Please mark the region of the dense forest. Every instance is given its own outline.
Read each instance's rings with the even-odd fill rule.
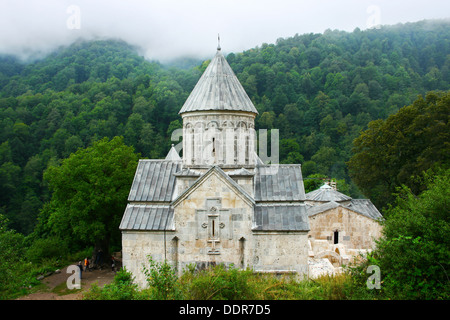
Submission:
[[[228,61],[258,110],[256,129],[278,129],[280,133],[280,162],[301,164],[307,190],[318,186],[316,178],[337,178],[339,190],[354,197],[369,197],[381,211],[394,205],[396,188],[405,185],[417,194],[426,190],[426,183],[417,183],[423,171],[447,168],[449,162],[450,50],[450,23],[446,21],[423,21],[350,32],[328,30],[321,34],[307,34],[278,39],[275,44],[265,44],[243,52],[227,54]],[[0,231],[12,242],[22,237],[28,246],[55,247],[73,250],[80,250],[96,241],[89,235],[82,237],[77,247],[63,247],[57,237],[72,237],[76,231],[68,231],[66,214],[83,214],[87,218],[91,210],[102,211],[97,198],[88,192],[86,198],[80,198],[89,187],[82,184],[75,186],[75,179],[81,177],[89,184],[100,179],[106,183],[98,188],[111,188],[114,183],[102,178],[96,168],[121,163],[132,180],[134,163],[140,158],[164,158],[171,145],[170,137],[173,130],[182,126],[178,112],[210,61],[204,61],[195,66],[166,65],[140,57],[137,49],[120,40],[89,41],[80,41],[56,51],[43,59],[24,62],[13,56],[0,56]],[[92,233],[109,234],[113,245],[120,246],[120,236],[113,226],[106,228],[98,221],[92,221]],[[115,199],[114,206],[119,213],[125,205],[127,190],[121,190],[123,200]],[[114,155],[116,162],[90,157],[106,153]],[[125,189],[127,177],[121,176],[122,185],[112,187]],[[104,221],[114,220],[117,225],[121,219],[105,216]],[[89,172],[79,172],[78,167],[89,168]],[[83,199],[90,199],[90,203],[82,206]]]
[[[328,30],[321,34],[297,35],[239,53],[229,53],[226,58],[259,111],[255,128],[280,129],[280,161],[286,163],[302,163],[304,177],[317,176],[341,179],[341,190],[353,196],[364,196],[350,178],[346,163],[352,155],[352,142],[372,120],[385,119],[430,90],[448,90],[450,81],[450,31],[448,22],[424,21],[362,31],[356,28],[352,33]],[[79,42],[59,50],[41,60],[25,63],[11,56],[0,58],[0,212],[10,219],[13,228],[25,234],[32,232],[38,213],[51,196],[42,174],[46,168],[67,157],[78,149],[87,147],[104,137],[123,136],[125,144],[134,147],[141,157],[164,158],[171,143],[170,133],[181,126],[181,119],[177,113],[209,62],[205,62],[193,68],[183,69],[145,60],[137,54],[137,50],[123,41],[107,41]],[[376,205],[382,208],[388,203],[377,201]]]

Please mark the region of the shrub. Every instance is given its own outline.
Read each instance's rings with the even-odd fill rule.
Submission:
[[[66,243],[60,239],[56,237],[50,237],[48,238],[44,238],[36,239],[27,250],[26,255],[29,261],[36,263],[40,262],[45,259],[59,258],[65,256],[68,250]]]
[[[97,284],[93,284],[89,290],[83,295],[83,300],[132,300],[139,299],[139,293],[138,288],[134,281],[132,274],[125,269],[121,269],[123,270],[118,271],[114,278],[113,282],[105,285],[101,289]]]
[[[450,232],[450,216],[449,211],[450,201],[447,193],[450,188],[450,170],[446,170],[435,176],[425,176],[427,189],[418,196],[414,195],[406,186],[398,196],[396,205],[388,210],[383,232],[383,238],[378,242],[375,256],[379,267],[384,275],[383,285],[391,298],[410,299],[450,299],[450,282],[448,273],[450,269],[450,241],[448,236]]]
[[[253,274],[251,270],[239,270],[232,266],[231,265],[228,269],[222,264],[203,270],[195,272],[185,272],[181,280],[180,280],[183,284],[184,292],[187,299],[202,300],[236,300],[255,299],[255,292],[252,285],[251,278]]]
[[[161,263],[155,262],[149,254],[148,259],[149,257],[150,268],[144,267],[144,274],[146,275],[146,279],[151,291],[151,298],[157,300],[172,300],[181,299],[181,292],[179,288],[178,279],[176,272],[176,270],[165,261]]]

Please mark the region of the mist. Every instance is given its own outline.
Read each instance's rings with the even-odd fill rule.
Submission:
[[[225,1],[203,0],[108,0],[1,0],[0,5],[0,54],[11,54],[23,59],[42,57],[61,46],[66,46],[78,40],[111,39],[120,39],[140,48],[140,54],[151,60],[165,62],[181,57],[209,58],[214,54],[220,33],[220,44],[225,53],[242,51],[267,43],[275,43],[278,38],[308,33],[321,33],[328,29],[335,30],[352,31],[357,27],[362,30],[383,25],[420,21],[426,19],[440,19],[447,18],[450,11],[450,2],[442,0],[415,1],[349,0],[320,0],[316,1],[282,0],[275,1],[261,0],[229,0]]]

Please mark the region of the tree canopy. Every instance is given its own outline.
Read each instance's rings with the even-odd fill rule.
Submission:
[[[133,147],[126,146],[121,137],[115,137],[110,141],[106,138],[95,142],[92,147],[79,150],[63,160],[60,166],[52,166],[47,169],[44,175],[45,180],[48,181],[52,196],[49,203],[42,212],[42,223],[46,222],[49,233],[61,239],[69,239],[75,248],[85,245],[94,245],[106,251],[109,247],[110,239],[120,240],[119,225],[126,205],[126,201],[137,165],[139,155],[135,153]]]
[[[136,49],[122,41],[105,40],[101,41],[80,41],[56,51],[43,59],[25,62],[13,57],[0,57],[0,212],[10,220],[11,227],[24,234],[32,232],[37,220],[37,214],[51,198],[51,193],[43,179],[43,173],[48,166],[68,157],[80,148],[87,148],[100,139],[123,136],[126,144],[135,148],[143,157],[164,158],[170,148],[170,132],[180,125],[178,112],[207,65],[207,61],[182,68],[146,60],[138,54]],[[346,163],[352,157],[352,142],[367,126],[370,121],[387,118],[429,91],[448,90],[450,79],[449,37],[450,29],[447,21],[424,21],[351,32],[328,30],[321,34],[307,34],[278,39],[275,44],[266,44],[241,52],[227,54],[227,59],[259,112],[255,124],[257,129],[279,129],[282,148],[280,163],[302,163],[304,177],[319,174],[347,182],[351,196],[359,198],[363,195],[350,177]]]
[[[259,112],[255,121],[256,129],[280,130],[280,163],[301,163],[306,190],[310,191],[320,186],[322,179],[336,179],[339,190],[353,197],[369,197],[381,209],[395,203],[397,187],[407,188],[406,199],[387,211],[393,222],[386,226],[386,243],[392,244],[381,249],[387,260],[383,262],[383,272],[390,270],[398,275],[389,279],[391,289],[397,292],[406,278],[411,288],[404,296],[419,288],[421,297],[449,298],[429,291],[431,286],[442,289],[443,278],[438,276],[439,268],[448,268],[448,242],[441,232],[448,232],[448,212],[445,200],[446,183],[439,182],[440,189],[419,178],[424,171],[437,172],[439,168],[448,169],[449,145],[450,30],[448,21],[423,21],[350,32],[327,30],[322,34],[307,34],[278,39],[275,44],[266,44],[241,52],[227,54],[227,60]],[[12,56],[0,56],[0,265],[3,271],[0,276],[1,296],[7,290],[28,286],[31,280],[21,280],[31,264],[44,258],[59,257],[63,252],[86,249],[93,244],[107,249],[108,243],[120,244],[119,226],[138,158],[164,158],[172,144],[171,133],[182,125],[178,112],[210,61],[195,63],[184,58],[170,66],[147,60],[140,56],[137,49],[120,40],[78,41],[54,52],[43,59],[23,62]],[[402,259],[398,252],[411,254],[412,260]],[[414,282],[417,275],[425,275],[420,282]],[[429,226],[434,235],[423,229]],[[408,263],[416,264],[407,270]]]
[[[442,167],[447,167],[450,162],[450,92],[429,92],[425,98],[420,97],[410,105],[402,108],[395,114],[390,116],[385,120],[377,120],[369,123],[366,131],[362,132],[360,136],[354,140],[354,154],[348,163],[351,177],[364,193],[377,205],[385,205],[392,201],[396,188],[403,184],[408,186],[416,194],[420,193],[426,187],[416,179],[425,171]]]
[[[399,187],[398,195],[394,204],[389,208],[383,230],[383,236],[377,245],[374,256],[376,260],[372,261],[380,267],[384,276],[383,286],[388,296],[393,296],[403,299],[449,299],[450,285],[448,271],[450,267],[450,241],[448,237],[450,230],[450,216],[448,191],[450,187],[450,170],[440,170],[436,176],[425,175],[424,182],[426,189],[417,197],[407,186]]]

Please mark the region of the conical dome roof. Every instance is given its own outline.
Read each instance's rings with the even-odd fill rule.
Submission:
[[[258,114],[258,112],[239,81],[223,55],[219,47],[217,52],[196,85],[179,112],[181,114],[186,112],[199,111],[227,110],[233,111],[244,111]]]
[[[310,192],[305,195],[306,199],[312,201],[329,202],[331,201],[338,202],[351,200],[352,198],[346,195],[335,190],[330,186],[327,184],[325,184],[318,189]]]

